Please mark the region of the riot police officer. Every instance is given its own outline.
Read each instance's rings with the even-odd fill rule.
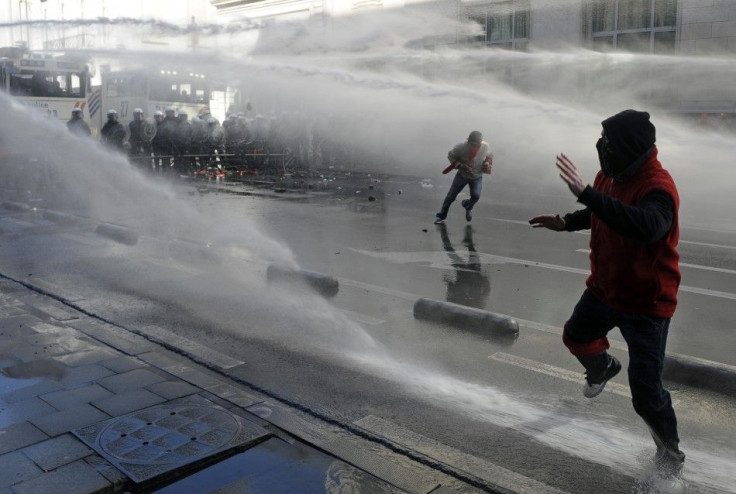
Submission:
[[[122,152],[124,151],[124,142],[126,135],[125,127],[118,121],[118,115],[116,110],[110,108],[106,115],[108,119],[101,130],[101,142],[112,149]]]

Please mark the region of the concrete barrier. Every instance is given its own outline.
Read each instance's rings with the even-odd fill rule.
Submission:
[[[519,325],[516,320],[490,312],[453,303],[421,298],[415,302],[413,311],[415,317],[432,321],[441,322],[482,335],[500,339],[507,343],[515,341],[518,337],[519,331]]]
[[[139,237],[138,233],[127,227],[106,223],[102,223],[97,226],[96,231],[97,234],[107,237],[119,242],[129,245],[136,245],[138,241]]]
[[[79,217],[64,213],[51,210],[45,210],[42,216],[46,219],[53,222],[65,225],[72,225],[77,223],[81,220]]]
[[[206,245],[186,240],[176,239],[172,239],[168,244],[168,251],[172,258],[192,264],[222,265],[223,259],[210,247]]]
[[[269,265],[266,274],[267,280],[278,282],[304,282],[316,291],[326,297],[333,297],[339,292],[339,283],[336,278],[323,274],[305,270],[298,269],[298,270],[286,268],[274,265]]]
[[[663,372],[663,379],[731,396],[736,396],[736,367],[693,357],[668,354],[665,358]]]
[[[12,201],[3,201],[2,206],[6,209],[24,212],[32,209],[30,205],[24,203]]]

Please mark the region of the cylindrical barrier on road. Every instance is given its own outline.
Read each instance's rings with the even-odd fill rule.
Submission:
[[[136,245],[138,241],[139,237],[138,233],[127,227],[106,223],[102,223],[97,226],[96,231],[98,234],[128,245]]]
[[[329,297],[335,296],[339,290],[339,283],[336,278],[323,274],[305,270],[298,269],[298,270],[280,267],[275,265],[269,265],[267,269],[266,276],[269,281],[290,282],[305,282],[312,288],[324,296]]]
[[[200,264],[205,263],[209,265],[221,265],[223,261],[221,257],[209,246],[186,240],[176,239],[172,239],[168,244],[168,251],[172,258],[192,264]]]
[[[519,333],[519,326],[517,321],[511,318],[486,311],[449,302],[439,301],[426,298],[421,298],[415,302],[413,311],[415,317],[444,323],[487,336],[503,339],[506,343],[515,341]]]
[[[5,201],[1,204],[4,208],[16,211],[21,211],[23,212],[31,210],[31,206],[25,203],[18,202],[12,201]]]
[[[57,223],[65,225],[72,225],[77,223],[81,220],[79,217],[64,213],[51,210],[45,210],[43,213],[43,217],[48,220]]]
[[[664,362],[663,379],[670,381],[705,389],[730,396],[736,396],[736,367],[732,366],[679,355],[667,355]]]

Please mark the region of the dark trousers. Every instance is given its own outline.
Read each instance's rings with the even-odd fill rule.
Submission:
[[[663,387],[662,372],[670,319],[623,312],[614,309],[596,298],[590,291],[586,289],[565,326],[564,342],[575,356],[587,356],[599,354],[608,348],[607,334],[615,325],[619,328],[629,347],[629,360],[628,375],[634,409],[642,418],[656,436],[666,445],[677,447],[679,440],[676,417],[669,392]]]
[[[463,177],[460,173],[456,173],[455,177],[445,198],[441,209],[439,213],[437,213],[437,217],[444,220],[447,216],[450,207],[464,187],[468,185],[470,192],[470,199],[465,209],[471,210],[480,198],[482,187],[482,177],[475,179],[470,179]]]

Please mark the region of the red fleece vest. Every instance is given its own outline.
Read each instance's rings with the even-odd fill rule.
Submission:
[[[626,181],[616,181],[599,172],[594,182],[593,188],[626,204],[637,205],[646,194],[654,190],[661,190],[669,194],[673,200],[675,209],[672,227],[664,238],[655,242],[645,243],[622,237],[610,228],[592,213],[591,218],[591,234],[590,247],[591,273],[586,282],[589,289],[601,300],[617,310],[659,317],[670,317],[674,314],[677,303],[677,293],[681,277],[677,247],[679,236],[678,214],[679,198],[674,181],[658,160],[656,146],[651,155],[634,176]]]

